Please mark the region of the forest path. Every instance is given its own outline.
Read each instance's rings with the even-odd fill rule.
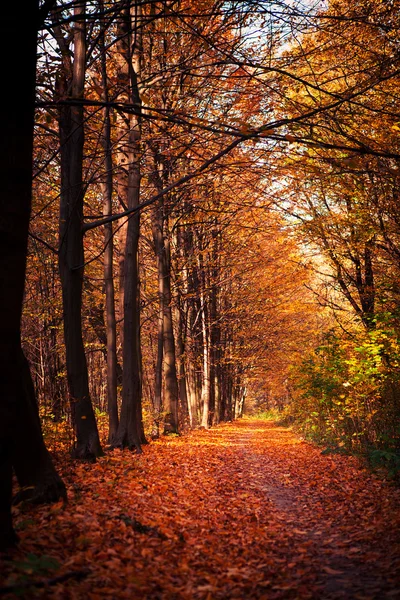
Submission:
[[[303,441],[289,430],[266,421],[242,420],[206,431],[196,431],[179,438],[164,438],[145,447],[143,456],[114,451],[93,465],[76,463],[74,472],[67,468],[64,475],[69,489],[69,504],[16,510],[16,520],[21,538],[20,548],[13,556],[13,562],[4,561],[5,583],[23,582],[29,572],[29,560],[34,580],[45,582],[44,588],[28,589],[18,598],[84,599],[94,600],[119,598],[153,600],[298,599],[346,599],[371,600],[400,598],[400,491],[373,476],[350,457],[322,454],[319,449]],[[51,574],[45,573],[44,555],[55,558],[61,566]],[[58,584],[56,578],[66,573],[69,579]],[[30,551],[36,558],[26,558]]]

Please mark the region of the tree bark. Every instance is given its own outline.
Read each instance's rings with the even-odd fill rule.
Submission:
[[[28,362],[21,351],[19,361],[22,388],[21,403],[19,410],[19,414],[16,424],[16,438],[22,440],[24,443],[14,444],[12,455],[12,463],[21,489],[13,501],[28,500],[34,503],[43,503],[56,501],[61,497],[66,498],[65,486],[55,470],[49,453],[44,444],[33,382],[31,376]]]
[[[170,262],[170,250],[168,240],[164,236],[163,253],[164,296],[163,305],[164,310],[163,319],[164,353],[164,374],[165,382],[164,405],[165,416],[164,429],[164,434],[179,433],[178,414],[178,385],[176,363],[176,357],[172,315],[172,305]]]
[[[204,304],[205,300],[203,298],[201,313],[203,340],[203,365],[202,388],[202,415],[201,426],[207,428],[209,427],[209,413],[210,407],[211,385],[211,375],[210,352],[210,344],[208,326],[207,328],[206,312]]]
[[[164,426],[164,434],[179,433],[178,414],[178,380],[177,376],[175,343],[173,327],[172,310],[171,275],[171,263],[169,242],[165,231],[166,221],[164,213],[164,202],[161,198],[152,211],[152,229],[154,246],[156,255],[159,287],[159,296],[160,316],[162,313],[162,328],[159,326],[159,335],[162,331],[163,352],[164,391],[163,402]],[[157,151],[153,149],[154,170],[153,179],[156,189],[160,192],[168,181],[168,174],[163,161]]]
[[[21,482],[28,481],[34,487],[33,494],[39,500],[47,499],[50,488],[55,490],[57,499],[61,496],[65,497],[65,487],[55,471],[43,441],[36,404],[32,402],[26,385],[29,368],[22,355],[20,330],[25,276],[28,232],[31,204],[32,162],[35,90],[37,29],[39,18],[39,1],[27,3],[21,20],[21,6],[17,3],[9,3],[3,7],[2,16],[7,25],[3,32],[3,45],[11,48],[19,39],[19,53],[3,53],[2,74],[13,92],[13,101],[8,104],[7,116],[2,125],[3,143],[0,147],[0,169],[2,185],[0,196],[0,426],[0,549],[4,549],[16,542],[17,537],[13,529],[11,513],[12,467],[14,462]],[[21,457],[27,460],[27,472],[20,461]]]
[[[178,377],[179,397],[181,418],[184,423],[188,424],[188,417],[190,422],[187,386],[187,380],[185,362],[185,352],[184,329],[183,317],[181,307],[181,300],[178,292],[175,296],[175,310],[174,308],[176,327],[176,354],[178,369]]]
[[[106,223],[104,234],[105,249],[104,258],[104,273],[106,304],[107,370],[107,401],[109,421],[109,430],[108,441],[112,446],[116,437],[119,423],[117,397],[118,378],[117,373],[117,346],[116,331],[115,298],[113,272],[113,264],[114,248],[112,223]],[[111,132],[110,109],[106,105],[104,111],[104,120],[102,138],[102,143],[104,154],[104,161],[105,175],[102,183],[103,205],[103,216],[110,216],[112,212],[113,176],[113,167],[111,147]],[[102,24],[102,31],[100,37],[103,99],[108,104],[108,85],[104,31],[104,24]],[[103,13],[104,7],[103,0],[100,1],[100,9]]]
[[[199,277],[201,281],[200,292],[200,302],[201,306],[200,311],[202,338],[202,360],[203,364],[202,381],[202,392],[201,396],[202,404],[202,415],[201,426],[207,428],[209,427],[209,417],[211,393],[211,362],[210,339],[209,314],[209,308],[206,303],[206,295],[205,291],[206,287],[206,275],[204,263],[201,252],[198,259]]]
[[[160,259],[157,251],[158,243],[155,238],[159,235],[156,231],[153,223],[153,240],[155,245],[157,257],[158,289],[159,302],[157,336],[157,353],[155,369],[154,399],[153,403],[154,415],[154,422],[153,437],[159,437],[159,430],[162,407],[162,385],[163,363],[163,351],[164,347],[163,340],[164,336],[163,325],[164,305],[163,307],[164,297],[164,290],[163,279],[160,275]]]
[[[141,444],[145,441],[142,418],[142,380],[140,334],[140,297],[139,260],[138,256],[140,228],[140,214],[138,210],[129,217],[127,226],[123,266],[123,312],[124,316],[123,331],[123,376],[122,405],[119,426],[114,445],[122,448],[126,447],[141,452]],[[130,102],[135,105],[140,113],[141,104],[138,85],[142,49],[141,44],[141,7],[139,2],[131,5],[127,2],[120,15],[121,22],[120,29],[125,41],[122,58],[126,61],[129,74]],[[126,152],[128,171],[127,187],[124,192],[128,209],[138,208],[140,200],[140,154],[141,122],[139,114],[130,114],[128,121]]]
[[[200,333],[198,325],[198,319],[196,315],[199,311],[198,302],[195,295],[198,291],[199,287],[198,273],[194,265],[190,265],[192,261],[191,257],[193,252],[194,241],[192,231],[188,228],[184,230],[183,243],[185,258],[187,265],[185,276],[185,289],[187,309],[187,318],[186,361],[187,386],[188,396],[188,405],[190,424],[192,428],[198,427],[200,419],[200,409],[199,411],[201,389],[199,389],[199,379],[197,371],[198,345],[195,341],[199,339]]]
[[[73,453],[76,458],[92,460],[102,455],[102,451],[89,391],[87,362],[84,349],[82,331],[82,298],[84,254],[82,233],[84,190],[82,177],[84,138],[84,122],[83,107],[79,106],[64,106],[60,111],[61,173],[60,226],[59,259],[59,266],[62,289],[65,345],[67,375],[72,414],[77,439]],[[78,99],[83,98],[85,74],[85,25],[83,17],[85,13],[84,2],[74,8],[75,16],[80,17],[76,22],[74,32],[74,59],[72,68],[67,64],[68,73],[64,73],[64,80],[59,79],[61,93],[67,94],[71,86],[70,99]],[[62,52],[66,52],[59,33],[58,37]]]

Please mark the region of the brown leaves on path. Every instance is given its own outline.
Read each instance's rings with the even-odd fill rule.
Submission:
[[[323,456],[319,449],[301,440],[289,430],[264,421],[243,420],[207,431],[197,431],[180,438],[164,438],[145,447],[143,456],[115,450],[94,465],[74,463],[74,472],[68,469],[64,476],[68,485],[69,505],[17,508],[15,518],[21,540],[20,547],[8,560],[2,560],[2,586],[22,586],[2,595],[7,598],[91,599],[116,598],[160,600],[221,599],[367,599],[400,598],[400,492],[361,467],[355,459],[342,456]]]

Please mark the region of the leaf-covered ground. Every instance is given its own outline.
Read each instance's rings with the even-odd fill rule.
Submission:
[[[309,599],[400,599],[400,491],[367,471],[353,458],[335,455],[322,455],[319,449],[303,441],[289,430],[265,421],[244,420],[205,431],[197,431],[179,438],[164,438],[145,447],[143,455],[114,451],[95,464],[63,463],[70,504],[39,507],[19,507],[14,515],[21,539],[20,548],[1,562],[3,598],[100,599],[108,598],[147,599]]]

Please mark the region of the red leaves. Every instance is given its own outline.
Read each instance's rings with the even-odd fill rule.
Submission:
[[[398,492],[365,471],[351,458],[340,456],[322,456],[318,449],[303,443],[286,429],[277,428],[266,422],[243,421],[207,431],[196,431],[185,437],[160,440],[145,448],[142,457],[118,450],[99,460],[96,465],[75,465],[75,474],[65,473],[69,482],[69,505],[26,509],[17,513],[16,522],[22,525],[19,559],[29,552],[54,557],[62,565],[57,575],[90,567],[90,575],[80,581],[70,580],[41,589],[41,598],[69,597],[96,600],[105,598],[216,599],[236,598],[279,599],[336,598],[335,593],[340,588],[347,597],[362,597],[367,589],[370,596],[394,592],[400,569],[400,517],[397,510]],[[5,565],[5,583],[19,580],[17,562]]]

